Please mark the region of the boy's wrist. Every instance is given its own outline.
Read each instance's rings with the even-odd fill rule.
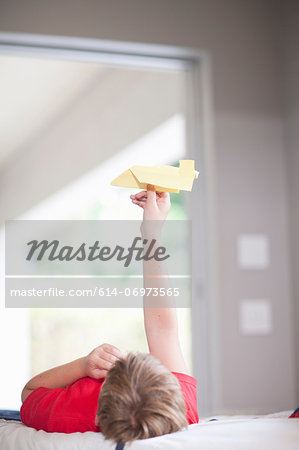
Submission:
[[[148,220],[144,220],[142,223],[140,228],[142,237],[144,239],[150,240],[152,239],[161,240],[162,230],[164,222],[165,221]]]
[[[83,357],[82,357],[77,360],[78,366],[78,372],[79,378],[82,378],[88,376],[87,367],[87,356]]]

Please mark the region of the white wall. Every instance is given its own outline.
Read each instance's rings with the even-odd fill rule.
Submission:
[[[281,44],[279,27],[280,15],[279,2],[268,0],[125,0],[104,1],[54,0],[47,2],[28,0],[25,7],[21,0],[2,0],[0,7],[0,27],[2,31],[52,34],[192,47],[210,52],[212,59],[216,157],[219,256],[220,330],[221,359],[220,364],[221,396],[218,401],[218,409],[230,411],[237,409],[259,412],[289,409],[297,406],[299,397],[295,398],[294,339],[293,306],[290,288],[288,229],[286,158],[282,96]],[[244,232],[260,232],[270,236],[271,268],[262,272],[241,273],[236,264],[236,236]],[[240,298],[262,297],[271,299],[273,315],[273,334],[261,337],[242,337],[238,331],[238,307]]]
[[[42,125],[37,125],[34,119],[27,121],[33,124],[31,134],[27,131],[30,136],[23,135],[20,126],[19,137],[20,144],[13,147],[9,155],[0,166],[1,193],[0,198],[0,225],[8,218],[19,216],[48,196],[59,190],[118,152],[180,112],[182,108],[180,97],[184,88],[184,79],[180,73],[149,72],[144,70],[132,70],[116,68],[99,68],[98,64],[90,63],[87,68],[93,72],[92,80],[80,86],[77,93],[60,108],[56,100],[54,118],[47,116],[46,105],[51,102],[44,101],[42,108],[38,108],[35,89],[27,89],[27,98],[33,98],[35,113],[39,109],[39,113],[43,118]],[[15,125],[20,119],[20,113],[10,118],[13,123],[11,134],[15,129]],[[51,92],[51,84],[56,82],[52,74],[52,80],[44,85],[44,90]],[[15,95],[13,83],[6,88],[10,95]],[[21,72],[21,66],[24,55],[18,58],[19,67],[15,69]],[[156,107],[158,101],[162,101],[158,111]],[[81,79],[74,71],[72,77]],[[36,73],[39,74],[40,67],[36,67]],[[45,60],[39,60],[41,67]],[[61,78],[64,69],[60,67]],[[20,97],[16,104],[23,102]],[[26,80],[23,85],[26,90]],[[56,60],[51,64],[58,64]],[[52,90],[52,97],[56,97]]]

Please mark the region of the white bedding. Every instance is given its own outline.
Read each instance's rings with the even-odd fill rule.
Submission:
[[[209,421],[209,418],[201,420],[199,424],[190,425],[188,430],[141,441],[136,441],[130,445],[126,445],[124,449],[137,450],[160,450],[164,449],[175,450],[198,450],[202,449],[209,450],[254,450],[299,450],[299,419],[288,419],[291,410],[265,416],[214,416],[218,421]],[[0,420],[0,450],[110,450],[115,449],[115,444],[110,441],[105,441],[101,433],[94,433],[90,432],[69,434],[55,433],[48,433],[29,428],[20,423]]]

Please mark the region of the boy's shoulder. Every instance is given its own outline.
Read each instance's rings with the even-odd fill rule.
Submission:
[[[192,376],[188,374],[177,372],[172,372],[172,374],[176,376],[176,377],[180,383],[188,383],[196,387],[197,385],[197,379]]]
[[[22,421],[25,425],[50,432],[64,432],[68,433],[78,431],[82,432],[87,431],[98,431],[95,426],[94,422],[95,412],[97,408],[99,393],[105,380],[104,378],[99,379],[95,379],[88,377],[84,377],[69,385],[64,388],[57,388],[53,389],[40,387],[28,395],[21,408],[21,417]]]
[[[186,405],[187,410],[186,411],[186,417],[189,424],[198,423],[199,417],[197,407],[197,380],[190,375],[183,373],[176,372],[172,372],[178,380],[180,384],[181,389]]]

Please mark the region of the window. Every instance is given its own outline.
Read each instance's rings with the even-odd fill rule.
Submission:
[[[2,218],[47,219],[133,219],[141,217],[141,211],[129,202],[129,190],[111,187],[109,182],[122,171],[134,164],[154,165],[158,163],[177,164],[179,159],[188,158],[190,153],[190,128],[187,123],[188,95],[187,88],[188,64],[174,59],[112,55],[107,53],[61,50],[46,46],[38,48],[31,45],[18,50],[17,46],[6,49],[0,56],[1,78],[0,91],[6,107],[2,112],[0,140],[2,150],[0,156],[0,170],[3,183],[2,195]],[[4,309],[3,301],[1,312],[1,339],[6,342],[3,363],[7,370],[2,376],[1,407],[19,408],[21,387],[31,375],[84,354],[103,342],[110,342],[124,350],[147,351],[142,319],[142,310],[84,309],[48,309],[14,310]],[[188,364],[192,366],[191,327],[190,309],[181,309],[179,313],[182,343]],[[173,205],[170,219],[180,219],[190,217],[183,193],[171,196]],[[12,382],[11,373],[19,373]]]

